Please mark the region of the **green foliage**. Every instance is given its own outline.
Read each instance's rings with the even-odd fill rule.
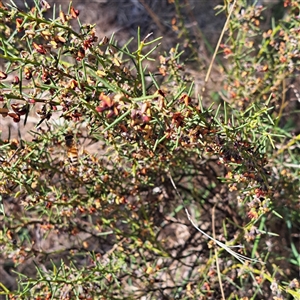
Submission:
[[[9,289],[0,279],[0,293],[11,299],[136,299],[144,297],[151,299],[219,299],[259,299],[271,297],[299,297],[299,283],[296,278],[299,265],[299,251],[295,237],[299,229],[299,123],[295,117],[296,108],[287,97],[288,80],[299,70],[297,1],[286,1],[289,10],[285,20],[260,35],[261,8],[236,1],[229,25],[226,43],[222,44],[224,74],[218,94],[213,100],[194,93],[194,83],[186,77],[180,45],[157,57],[157,48],[162,39],[149,35],[142,39],[138,32],[135,52],[129,50],[128,44],[121,46],[112,38],[97,37],[94,26],[81,24],[78,18],[79,13],[71,4],[68,13],[61,12],[50,19],[46,19],[47,2],[43,1],[28,11],[22,11],[13,5],[0,8],[1,28],[0,58],[6,63],[0,73],[1,116],[26,124],[35,112],[39,119],[30,139],[0,139],[0,173],[1,211],[0,240],[2,265],[12,262],[9,272],[18,274],[17,285]],[[235,251],[253,259],[241,264],[229,253],[198,233],[195,223],[207,233],[228,246],[243,245]],[[191,213],[191,223],[185,211],[186,207]]]

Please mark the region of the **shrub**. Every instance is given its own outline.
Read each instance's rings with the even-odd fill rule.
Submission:
[[[296,107],[290,106],[287,115],[287,79],[298,71],[298,20],[295,14],[299,10],[297,2],[287,0],[284,5],[289,6],[288,17],[259,36],[261,7],[253,6],[243,9],[241,0],[226,6],[229,24],[226,42],[222,44],[224,76],[220,90],[214,92],[214,99],[195,94],[193,82],[186,76],[179,45],[160,55],[155,51],[161,40],[148,35],[144,38],[137,34],[136,51],[130,51],[127,43],[121,47],[112,37],[97,37],[93,25],[82,25],[78,17],[79,11],[70,5],[68,12],[61,11],[51,19],[44,18],[44,13],[50,9],[45,0],[25,12],[13,6],[1,6],[1,59],[6,63],[0,73],[1,87],[2,116],[25,124],[35,111],[39,118],[36,128],[31,130],[32,139],[1,139],[1,163],[0,184],[2,200],[1,211],[1,260],[5,270],[12,275],[18,274],[17,285],[0,282],[1,293],[11,299],[134,299],[145,297],[149,299],[238,299],[299,296],[299,284],[296,278],[299,261],[296,239],[299,228],[299,134],[295,115]],[[149,71],[148,64],[157,64],[157,72]],[[79,22],[79,32],[74,29],[74,22]]]

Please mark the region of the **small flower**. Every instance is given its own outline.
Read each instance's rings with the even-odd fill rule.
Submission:
[[[107,116],[107,118],[110,118],[114,116],[117,116],[119,112],[117,108],[117,102],[114,101],[113,98],[110,97],[106,95],[102,92],[99,97],[99,100],[101,100],[101,102],[100,106],[96,107],[96,111],[101,112],[108,111]]]
[[[68,87],[72,89],[73,91],[77,86],[78,88],[78,82],[76,80],[72,79],[71,79],[68,85]]]
[[[258,214],[255,209],[251,209],[247,214],[248,218],[250,218],[252,220],[256,220],[258,218]]]
[[[32,77],[32,73],[30,68],[26,67],[24,67],[24,72],[25,78],[26,80],[30,80]]]
[[[33,41],[33,46],[36,51],[41,54],[43,54],[43,55],[47,53],[46,49],[42,46],[44,45],[39,45],[34,42]]]

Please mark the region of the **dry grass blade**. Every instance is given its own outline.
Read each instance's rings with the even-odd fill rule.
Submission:
[[[220,45],[226,30],[229,23],[230,18],[235,7],[237,0],[236,0],[232,3],[230,11],[228,15],[225,23],[221,33],[213,55],[207,72],[205,77],[204,84],[202,91],[202,95],[203,95],[205,91],[206,85],[210,76],[215,59],[219,50]]]

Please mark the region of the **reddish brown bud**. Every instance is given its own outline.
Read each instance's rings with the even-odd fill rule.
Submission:
[[[79,15],[79,10],[75,10],[73,6],[72,6],[70,10],[70,12],[73,19],[74,17],[74,19],[78,17]]]
[[[142,119],[144,123],[149,123],[151,119],[151,117],[146,115],[144,115],[143,114]]]
[[[189,105],[191,101],[191,96],[190,98],[187,94],[183,94],[180,99],[180,101],[184,102],[187,107]]]
[[[85,50],[83,48],[79,48],[79,50],[78,50],[76,59],[77,61],[81,61],[85,56]]]
[[[36,51],[41,54],[43,54],[43,55],[47,53],[46,49],[41,45],[39,45],[34,42],[33,41],[33,46]]]
[[[182,112],[175,112],[174,114],[173,112],[172,122],[174,125],[175,123],[177,127],[181,126],[183,124],[184,118],[182,114],[180,113]]]
[[[12,107],[13,111],[19,115],[25,115],[28,111],[28,106],[27,104],[13,103],[15,104],[11,104],[11,109]]]
[[[115,112],[111,110],[111,111],[108,112],[106,116],[108,118],[112,118],[115,114],[113,113]]]
[[[20,121],[20,115],[19,115],[15,113],[9,113],[8,115],[13,118],[13,121],[17,123]]]
[[[61,47],[66,41],[66,39],[64,37],[60,36],[55,36],[54,39],[54,41],[49,42],[55,47],[53,48]]]
[[[98,106],[94,109],[98,112],[104,112],[102,111],[106,110],[106,108]]]
[[[5,72],[1,71],[0,72],[0,80],[3,80],[7,78],[7,74]]]
[[[25,78],[26,80],[30,80],[32,78],[32,74],[30,69],[28,67],[24,67],[24,72]]]
[[[162,95],[160,96],[165,97],[165,93],[161,90],[159,90],[161,89],[157,90],[157,94]]]
[[[17,18],[16,21],[16,27],[18,32],[21,32],[23,30],[23,26],[21,26],[23,22],[23,19],[19,18]]]
[[[114,103],[112,99],[108,96],[106,95],[102,92],[99,96],[99,100],[103,101],[102,102],[102,106],[108,108],[109,108],[113,107]]]
[[[18,85],[20,82],[19,77],[17,76],[15,76],[12,82],[13,85]]]
[[[41,78],[44,84],[50,84],[51,82],[50,78],[49,73],[44,70],[43,71]]]
[[[71,79],[68,86],[70,86],[68,87],[74,90],[78,85],[78,82],[76,80],[72,79]]]

